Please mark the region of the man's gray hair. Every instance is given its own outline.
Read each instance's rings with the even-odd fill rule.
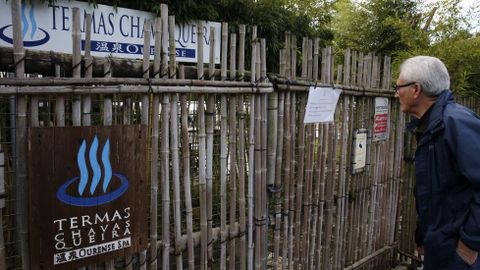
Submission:
[[[444,90],[450,88],[450,78],[447,69],[442,61],[437,58],[429,56],[415,56],[404,61],[400,67],[400,74],[405,83],[416,82],[420,83],[426,96],[435,96],[439,94]]]

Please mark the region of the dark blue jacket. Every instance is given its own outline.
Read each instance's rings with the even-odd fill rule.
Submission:
[[[475,113],[455,102],[451,91],[445,90],[438,96],[436,101],[430,109],[427,128],[423,134],[418,140],[415,156],[416,188],[415,193],[418,217],[417,240],[417,245],[423,245],[425,252],[424,270],[433,270],[448,266],[455,253],[457,243],[460,238],[467,246],[476,251],[480,251],[480,119]],[[414,132],[419,120],[415,119],[407,125],[407,129]]]

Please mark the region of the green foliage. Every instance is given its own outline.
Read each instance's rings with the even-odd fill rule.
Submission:
[[[461,32],[456,35],[440,41],[425,49],[418,49],[407,52],[403,52],[399,53],[396,63],[396,67],[406,58],[416,55],[429,55],[437,57],[443,61],[447,67],[449,71],[451,79],[451,88],[459,96],[480,96],[480,36],[475,37],[465,32]]]
[[[410,33],[419,29],[417,21],[418,8],[415,1],[378,0],[366,1],[357,3],[347,0],[339,0],[336,6],[337,13],[333,21],[333,27],[335,34],[335,44],[340,48],[345,48],[349,47],[355,50],[373,52],[384,54],[392,54],[395,52],[409,49],[412,44],[425,39],[416,33]],[[408,37],[404,36],[409,33]]]
[[[426,5],[421,1],[372,0],[359,2],[348,0],[339,0],[336,6],[336,15],[333,21],[335,36],[334,40],[338,50],[349,47],[356,50],[392,56],[394,63],[394,77],[398,75],[398,66],[406,58],[417,55],[430,55],[440,58],[446,65],[450,73],[453,91],[460,95],[480,95],[480,36],[474,37],[471,33],[472,27],[470,23],[478,10],[472,10],[469,18],[460,11],[460,0],[439,0]]]

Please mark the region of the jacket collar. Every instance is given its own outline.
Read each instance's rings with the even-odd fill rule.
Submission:
[[[443,119],[443,113],[445,106],[449,103],[454,103],[454,98],[453,93],[449,90],[443,90],[437,97],[435,102],[430,109],[431,109],[429,117],[429,122],[427,128],[425,132],[434,133],[438,129],[442,127]],[[417,117],[412,117],[412,120],[406,125],[406,129],[413,134],[418,127],[420,121]]]

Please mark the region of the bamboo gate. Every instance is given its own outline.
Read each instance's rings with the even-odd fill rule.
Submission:
[[[318,39],[303,39],[300,58],[301,74],[297,74],[297,38],[288,32],[279,58],[280,74],[267,74],[266,61],[279,61],[266,58],[266,39],[258,38],[256,26],[251,27],[247,38],[246,26],[240,25],[237,33],[229,33],[227,23],[222,24],[222,40],[210,39],[211,49],[221,45],[221,65],[218,71],[211,56],[206,70],[203,64],[191,68],[176,63],[174,51],[168,53],[168,40],[173,41],[175,18],[168,15],[168,6],[162,5],[161,17],[152,22],[155,30],[155,55],[153,64],[146,53],[141,63],[91,57],[88,45],[82,58],[79,44],[81,39],[79,12],[74,9],[72,37],[74,42],[71,57],[25,50],[22,46],[19,1],[12,1],[14,49],[0,48],[0,66],[4,71],[0,80],[1,128],[0,183],[5,182],[2,215],[0,246],[0,269],[29,269],[27,187],[28,180],[26,135],[29,127],[143,124],[148,126],[149,210],[149,247],[139,254],[83,267],[83,269],[321,269],[389,269],[405,256],[413,258],[412,214],[411,181],[402,181],[405,119],[392,95],[390,58],[346,50],[342,59],[336,59],[332,47],[320,48]],[[375,141],[368,135],[366,169],[362,172],[352,174],[352,147],[356,129],[373,130],[374,97],[389,97],[389,134],[387,140]],[[310,86],[327,86],[342,89],[333,123],[303,125],[303,119]],[[144,51],[149,52],[151,27],[145,27]],[[246,61],[246,39],[250,39],[250,58]],[[86,45],[90,43],[89,20],[87,15]],[[407,180],[412,177],[407,161]],[[199,64],[203,62],[203,54],[198,54]],[[249,59],[250,69],[247,73],[245,64]],[[204,51],[199,41],[198,52]],[[203,26],[197,35],[201,39]],[[127,78],[115,74],[129,74]]]

